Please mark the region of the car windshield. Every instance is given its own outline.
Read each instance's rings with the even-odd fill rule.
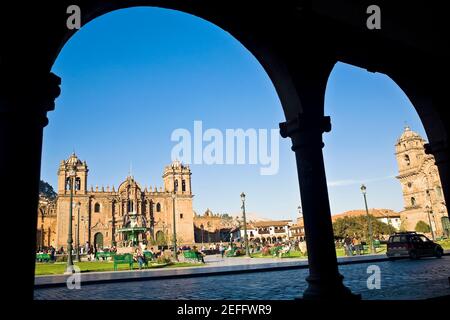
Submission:
[[[430,241],[428,238],[422,235],[421,234],[420,238],[423,242],[427,242]]]

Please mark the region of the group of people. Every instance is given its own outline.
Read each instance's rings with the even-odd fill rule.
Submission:
[[[47,248],[38,248],[37,253],[38,254],[49,254],[50,256],[50,261],[55,261],[56,251],[56,249],[52,246],[51,246]]]
[[[364,252],[363,248],[363,244],[360,238],[357,236],[349,237],[351,236],[347,235],[346,236],[343,240],[343,245],[346,256],[360,255]]]

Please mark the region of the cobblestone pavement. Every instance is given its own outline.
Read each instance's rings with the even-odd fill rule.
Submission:
[[[81,286],[81,289],[70,290],[65,287],[35,289],[35,300],[48,299],[52,300],[75,299],[87,300],[106,299],[222,299],[266,299],[270,300],[285,299],[293,299],[300,296],[306,287],[305,279],[308,274],[308,269],[294,269],[296,270],[277,271],[188,278],[98,284]],[[446,295],[450,295],[450,287],[448,278],[450,274],[450,256],[446,256],[441,259],[431,258],[424,258],[416,261],[404,260],[357,264],[340,266],[340,270],[344,277],[344,282],[353,292],[362,294],[363,299],[422,299]],[[369,265],[377,265],[381,272],[381,289],[368,290],[367,285],[367,279],[371,274],[366,273]]]

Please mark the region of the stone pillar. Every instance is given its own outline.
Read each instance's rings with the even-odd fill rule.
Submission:
[[[14,285],[24,291],[23,296],[31,299],[33,294],[37,223],[38,189],[40,176],[43,128],[47,125],[48,121],[46,116],[47,112],[54,109],[54,100],[60,93],[60,78],[52,73],[42,73],[37,75],[30,72],[29,74],[2,74],[1,78],[3,85],[0,94],[0,173],[1,177],[0,192],[10,203],[19,204],[13,210],[4,214],[10,218],[3,229],[3,245],[21,253],[22,259],[20,263],[14,263],[14,273],[18,275],[14,280]]]
[[[329,202],[322,149],[324,145],[322,141],[322,133],[331,131],[330,118],[317,115],[304,113],[293,119],[280,124],[280,133],[283,138],[290,137],[292,141],[292,149],[295,153],[300,190],[307,246],[309,267],[310,274],[307,279],[308,287],[303,295],[303,299],[357,299],[361,296],[352,294],[348,288],[343,285],[343,277],[339,274],[336,255]]]
[[[438,168],[440,178],[445,201],[445,204],[447,209],[447,213],[450,218],[450,213],[448,209],[447,205],[450,201],[450,155],[448,144],[443,141],[438,142],[430,143],[425,144],[425,153],[433,155],[435,159],[435,163]]]

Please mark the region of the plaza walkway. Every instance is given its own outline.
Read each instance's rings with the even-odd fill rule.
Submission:
[[[255,258],[241,257],[221,258],[220,255],[205,256],[206,265],[202,266],[185,267],[165,269],[148,269],[128,271],[117,271],[80,273],[82,284],[91,284],[111,282],[145,280],[171,278],[192,277],[254,272],[296,269],[306,269],[308,265],[307,259],[287,258]],[[56,286],[66,286],[68,275],[44,275],[35,277],[35,287],[38,288]],[[385,253],[384,254],[369,255],[346,257],[341,257],[337,259],[340,265],[349,264],[371,262],[378,262],[387,260]]]
[[[301,296],[307,285],[305,278],[308,274],[308,269],[304,268],[286,269],[274,268],[269,272],[252,272],[232,274],[224,273],[220,275],[210,276],[171,278],[142,278],[137,281],[111,282],[107,283],[103,282],[87,285],[81,282],[81,288],[70,290],[65,286],[41,288],[35,289],[34,296],[36,300],[59,300],[72,299],[91,300],[116,299],[157,300],[161,299],[168,300],[198,299],[219,300],[235,299],[266,300],[293,299]],[[396,261],[384,261],[360,263],[353,263],[340,266],[340,271],[344,277],[344,283],[354,292],[362,294],[362,298],[379,300],[388,299],[425,299],[450,295],[450,285],[448,279],[450,272],[450,257],[445,255],[442,259],[430,258],[425,258],[418,260],[403,259]],[[381,279],[379,288],[368,288],[367,281],[369,276],[368,267],[374,265],[379,267]],[[239,260],[230,259],[221,262],[211,257],[211,264],[230,264],[222,267],[235,267]],[[254,267],[272,263],[268,260],[264,262],[253,261],[248,265]],[[133,274],[144,274],[150,271],[138,271]],[[245,258],[239,258],[243,263]],[[293,260],[286,263],[295,263]],[[194,269],[199,270],[207,267]],[[282,261],[280,265],[286,264]]]

